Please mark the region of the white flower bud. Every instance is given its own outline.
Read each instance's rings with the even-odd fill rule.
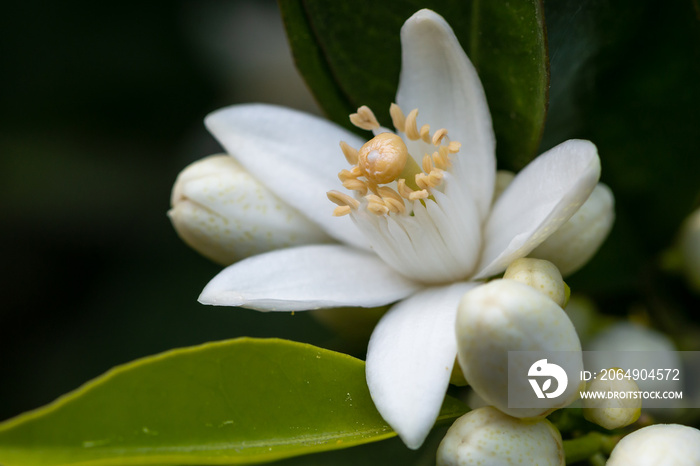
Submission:
[[[696,290],[700,292],[700,208],[689,216],[684,222],[681,229],[679,245],[682,258],[682,267],[689,285]]]
[[[173,188],[171,199],[171,209],[168,214],[177,233],[188,245],[209,259],[224,265],[228,265],[242,258],[275,249],[304,244],[328,242],[332,241],[319,227],[308,220],[296,210],[284,203],[248,173],[229,155],[213,155],[195,162],[184,169],[178,176]]]
[[[483,407],[472,411],[457,419],[447,432],[437,451],[437,466],[486,465],[519,466],[523,465],[558,466],[565,466],[565,460],[562,439],[558,430],[548,420],[532,421],[524,421],[504,414],[492,407]]]
[[[700,464],[700,430],[690,427],[677,424],[656,424],[638,430],[622,438],[613,450],[606,466],[696,466]]]
[[[626,395],[626,398],[583,398],[583,412],[586,419],[609,430],[620,428],[631,424],[637,420],[641,413],[642,399]],[[640,389],[632,378],[625,378],[625,371],[619,368],[613,368],[599,373],[587,386],[586,391],[592,394],[596,393],[605,395],[610,392],[623,393],[636,393]]]
[[[578,356],[572,357],[567,370],[577,373],[583,369],[580,343],[572,323],[562,309],[548,297],[527,285],[508,279],[492,281],[471,290],[464,295],[458,307],[456,328],[458,344],[458,359],[466,379],[474,391],[488,403],[509,415],[529,418],[542,417],[554,410],[569,404],[577,398],[580,386],[572,381],[561,395],[547,400],[549,404],[545,407],[535,408],[508,408],[508,351],[566,351]],[[518,391],[532,391],[528,378],[509,382]]]
[[[624,369],[639,369],[639,356],[634,352],[645,351],[645,367],[664,368],[673,369],[682,367],[682,362],[674,344],[669,337],[658,331],[638,324],[627,322],[619,322],[608,327],[601,331],[586,345],[587,355],[587,364],[589,368],[598,368],[607,367],[613,364]],[[677,383],[670,379],[658,380],[653,380],[648,378],[636,380],[641,391],[654,391],[679,390]],[[644,410],[666,419],[674,413],[674,409],[664,408],[644,408]],[[615,352],[615,361],[606,360],[606,352]]]
[[[531,257],[543,259],[553,262],[558,268],[563,276],[567,276],[575,272],[588,262],[606,239],[612,227],[614,220],[614,198],[612,192],[606,185],[599,183],[586,201],[570,219],[528,255]]]
[[[549,261],[539,259],[527,258],[521,258],[512,262],[506,270],[503,278],[514,280],[528,285],[547,296],[561,307],[564,307],[567,300],[567,288],[557,267]]]
[[[648,361],[654,368],[682,368],[682,362],[672,341],[664,334],[656,330],[638,324],[627,322],[620,322],[606,328],[600,332],[587,344],[585,349],[590,352],[589,368],[600,368],[605,367],[611,363],[602,359],[606,355],[601,352],[620,352],[616,357],[616,364],[625,369],[639,368],[638,358],[634,352],[644,351],[649,353],[653,352],[653,361]],[[659,380],[646,379],[637,381],[639,386],[642,390],[672,390],[678,387],[671,381],[667,384]]]
[[[593,301],[582,295],[573,293],[564,309],[572,322],[583,345],[585,348],[585,343],[593,334],[600,322],[608,318],[600,315]]]

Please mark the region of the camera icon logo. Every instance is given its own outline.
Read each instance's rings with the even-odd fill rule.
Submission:
[[[528,376],[538,378],[529,378],[528,380],[538,398],[555,398],[561,395],[566,389],[568,382],[568,378],[565,370],[560,366],[556,364],[547,362],[547,359],[541,359],[532,364],[528,372]],[[553,378],[557,383],[555,391],[548,392],[551,387]],[[547,377],[540,386],[538,379],[542,377]]]

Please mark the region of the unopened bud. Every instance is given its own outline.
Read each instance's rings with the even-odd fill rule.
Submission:
[[[458,359],[465,377],[474,391],[489,404],[510,415],[523,418],[543,417],[556,409],[566,406],[576,399],[579,393],[579,385],[572,380],[563,392],[555,398],[547,398],[545,406],[526,408],[509,407],[508,399],[509,385],[518,392],[533,391],[526,376],[519,380],[508,380],[509,366],[508,351],[548,351],[567,352],[566,371],[570,373],[579,373],[583,368],[580,342],[572,323],[561,307],[546,296],[527,285],[509,279],[494,280],[466,292],[459,304],[456,327],[458,346]],[[527,374],[529,366],[535,361],[529,361],[528,366],[521,371]]]
[[[597,251],[607,237],[612,227],[614,220],[614,198],[612,192],[606,185],[599,183],[586,201],[571,218],[539,246],[528,255],[531,257],[544,259],[554,263],[558,268],[563,276],[568,276],[579,269],[588,262]]]
[[[657,330],[634,323],[626,322],[618,322],[602,330],[586,344],[587,356],[587,365],[592,368],[610,366],[610,361],[606,359],[606,352],[616,352],[614,365],[627,369],[639,368],[639,357],[637,352],[644,352],[645,363],[646,367],[665,368],[682,368],[682,361],[674,343],[669,337]],[[678,383],[669,378],[653,380],[649,378],[641,378],[636,381],[642,391],[669,391],[678,389]],[[674,412],[672,408],[645,408],[645,411],[666,419]]]
[[[510,279],[526,284],[547,296],[562,308],[565,307],[569,294],[560,272],[554,264],[545,260],[529,258],[521,258],[512,262],[506,270],[503,278]]]
[[[485,464],[496,464],[506,466],[534,465],[547,466],[565,466],[565,460],[562,439],[560,433],[548,420],[533,421],[524,421],[507,415],[492,407],[487,406],[473,410],[456,420],[447,432],[438,449],[437,466],[451,466]]]
[[[188,245],[206,257],[223,265],[228,265],[240,259],[274,249],[304,244],[327,242],[332,241],[322,230],[297,211],[283,202],[242,168],[233,158],[227,155],[213,155],[193,163],[184,169],[178,176],[173,188],[171,199],[171,208],[168,214],[177,233]]]
[[[696,466],[700,464],[700,430],[679,424],[657,424],[642,428],[622,438],[613,450],[606,464],[608,466]]]
[[[599,372],[587,387],[588,397],[583,397],[583,412],[586,419],[600,426],[610,430],[624,427],[631,424],[637,420],[641,414],[642,398],[636,396],[639,391],[639,387],[629,374],[625,378],[625,371],[620,368],[613,368]],[[607,394],[613,394],[612,398]]]

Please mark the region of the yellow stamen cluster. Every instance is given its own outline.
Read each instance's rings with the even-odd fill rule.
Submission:
[[[390,113],[396,131],[405,133],[408,139],[414,141],[420,140],[437,148],[432,155],[425,154],[420,168],[409,154],[406,146],[400,136],[389,132],[379,134],[363,145],[358,151],[344,142],[339,143],[347,161],[353,167],[349,170],[342,170],[338,176],[345,188],[354,191],[367,200],[367,210],[376,215],[386,215],[390,213],[404,213],[406,209],[405,200],[414,201],[429,198],[429,190],[441,184],[446,169],[450,167],[450,155],[458,153],[461,144],[453,141],[443,144],[447,134],[447,129],[439,129],[430,135],[430,126],[426,124],[419,129],[416,122],[418,110],[414,109],[406,117],[398,105],[391,104]],[[329,191],[328,198],[338,206],[334,211],[334,215],[339,216],[348,214],[359,207],[360,202],[348,195],[335,191]],[[381,127],[374,114],[368,107],[364,106],[350,116],[350,121],[357,127],[367,130],[375,130]],[[395,189],[384,185],[397,181]]]

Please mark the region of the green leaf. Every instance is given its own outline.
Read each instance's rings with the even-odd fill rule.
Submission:
[[[604,65],[603,52],[607,54],[619,52],[626,56],[637,47],[638,39],[634,37],[635,30],[645,33],[648,29],[643,25],[644,15],[655,3],[651,0],[599,0],[584,2],[577,0],[557,0],[544,2],[550,65],[550,83],[548,117],[540,150],[544,151],[570,138],[579,137],[587,122],[587,117],[584,113],[585,107],[599,90],[595,86],[596,76]],[[621,10],[627,14],[621,15]]]
[[[243,338],[170,351],[117,367],[43,408],[24,414],[0,424],[0,464],[6,466],[81,465],[206,464],[239,464],[265,462],[304,454],[348,447],[393,437],[394,433],[377,412],[370,398],[364,375],[364,362],[346,355],[287,340]],[[440,420],[454,419],[465,411],[464,404],[448,397],[441,413]]]
[[[496,2],[485,0],[472,0],[473,9],[470,46],[467,51],[478,71],[484,86],[492,116],[496,136],[499,165],[503,168],[517,170],[523,167],[536,156],[543,132],[547,108],[547,91],[549,84],[547,50],[542,1],[534,0],[523,0],[503,2]]]
[[[367,466],[383,466],[390,465],[413,466],[431,466],[435,464],[437,450],[448,429],[449,425],[434,428],[421,447],[417,450],[409,450],[398,437],[380,442],[375,442],[358,446],[348,450],[337,450],[283,460],[274,464],[278,466],[354,466],[358,465]]]
[[[346,2],[330,2],[322,0],[280,0],[280,6],[297,66],[328,116],[339,124],[350,127],[347,116],[363,104],[371,107],[381,122],[388,126],[391,121],[388,112],[389,104],[394,101],[400,68],[400,29],[405,20],[421,8],[430,8],[446,18],[478,70],[487,95],[496,133],[499,162],[506,168],[519,168],[536,155],[544,125],[548,82],[546,45],[542,4],[537,0],[512,0],[506,3],[480,0],[463,1],[459,0],[431,1],[406,0],[391,2],[376,2],[369,0]]]

